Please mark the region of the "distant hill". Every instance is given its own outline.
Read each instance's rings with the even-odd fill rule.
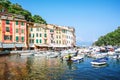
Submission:
[[[114,46],[120,46],[120,27],[117,28],[117,29],[112,32],[109,33],[104,36],[101,36],[95,43],[94,41],[94,45],[101,46],[111,45]]]
[[[22,6],[17,3],[16,4],[12,4],[9,0],[0,0],[0,12],[3,13],[11,13],[21,15],[23,15],[27,21],[39,23],[43,24],[47,24],[45,20],[40,16],[38,15],[33,15],[33,17],[30,11],[29,13],[29,11],[22,8]]]

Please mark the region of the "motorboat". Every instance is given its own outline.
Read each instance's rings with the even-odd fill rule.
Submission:
[[[114,55],[112,58],[116,59],[120,59],[120,55],[116,54],[118,55]]]
[[[72,57],[71,60],[74,62],[79,62],[84,60],[84,57],[80,56],[74,56],[76,57]]]
[[[120,48],[118,48],[114,51],[117,53],[120,53]]]
[[[108,58],[106,57],[102,58],[99,58],[95,60],[94,60],[90,63],[93,65],[100,65],[107,64],[107,62]]]
[[[29,56],[33,54],[34,53],[21,53],[18,55],[23,56]]]

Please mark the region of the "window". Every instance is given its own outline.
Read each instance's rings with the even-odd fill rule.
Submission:
[[[36,39],[36,43],[38,43],[38,39]]]
[[[30,31],[33,31],[33,28],[31,28]]]
[[[20,38],[22,39],[22,42],[24,42],[24,37]]]
[[[40,38],[40,43],[42,43],[42,40]]]
[[[45,45],[47,42],[47,40],[45,38],[44,41]]]
[[[46,32],[46,29],[44,29],[44,32]]]
[[[32,39],[32,43],[34,43],[34,39]]]
[[[44,34],[44,37],[47,37],[47,34]]]
[[[55,37],[58,38],[58,36]]]
[[[53,35],[54,34],[51,34],[51,38],[54,38]]]
[[[63,28],[62,32],[65,33],[65,30]]]
[[[6,20],[6,24],[9,24],[9,20]]]
[[[34,39],[29,39],[29,43],[34,43]]]
[[[24,25],[24,22],[21,22],[21,25]]]
[[[21,32],[24,33],[24,29],[23,28]]]
[[[16,29],[16,33],[18,33],[18,29]]]
[[[54,32],[54,30],[52,29],[50,29],[50,32]]]
[[[59,36],[59,39],[61,39],[61,36]]]
[[[12,36],[8,35],[4,35],[4,40],[12,40]]]
[[[39,28],[40,31],[43,29]]]
[[[32,34],[32,38],[34,38],[34,34]]]
[[[60,30],[59,33],[60,34],[61,34]]]
[[[51,39],[51,43],[54,43],[53,39],[52,41]]]
[[[17,43],[19,39],[17,35],[16,38]]]
[[[10,31],[9,27],[6,27],[6,32],[10,32]]]
[[[31,37],[31,33],[29,33],[29,37]]]
[[[16,25],[18,25],[18,21],[16,21]]]
[[[42,37],[42,34],[40,32],[40,37]]]
[[[38,33],[36,33],[36,37],[38,37]]]
[[[39,31],[39,28],[36,28],[36,31]]]
[[[59,41],[59,44],[61,44],[61,41]]]
[[[58,45],[58,41],[57,39],[57,43]]]

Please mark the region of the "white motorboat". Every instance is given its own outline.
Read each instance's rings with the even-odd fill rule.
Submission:
[[[108,63],[105,61],[103,62],[91,62],[92,65],[102,65]]]
[[[100,65],[107,64],[107,62],[108,58],[106,57],[102,58],[100,58],[92,61],[91,64],[94,65]]]
[[[81,56],[77,56],[73,57],[70,59],[74,62],[78,62],[83,61],[84,58]]]
[[[20,56],[29,56],[33,54],[34,53],[20,53]]]
[[[111,58],[117,59],[120,59],[120,55],[116,55]]]
[[[120,48],[118,48],[116,49],[115,50],[116,53],[120,53]]]

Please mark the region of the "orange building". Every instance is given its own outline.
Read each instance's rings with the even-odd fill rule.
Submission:
[[[25,47],[26,47],[26,22],[23,16],[19,15],[11,14],[7,14],[3,13],[3,15],[1,12],[0,17],[0,34],[1,40],[0,38],[1,48],[4,50],[8,50],[19,49]]]

